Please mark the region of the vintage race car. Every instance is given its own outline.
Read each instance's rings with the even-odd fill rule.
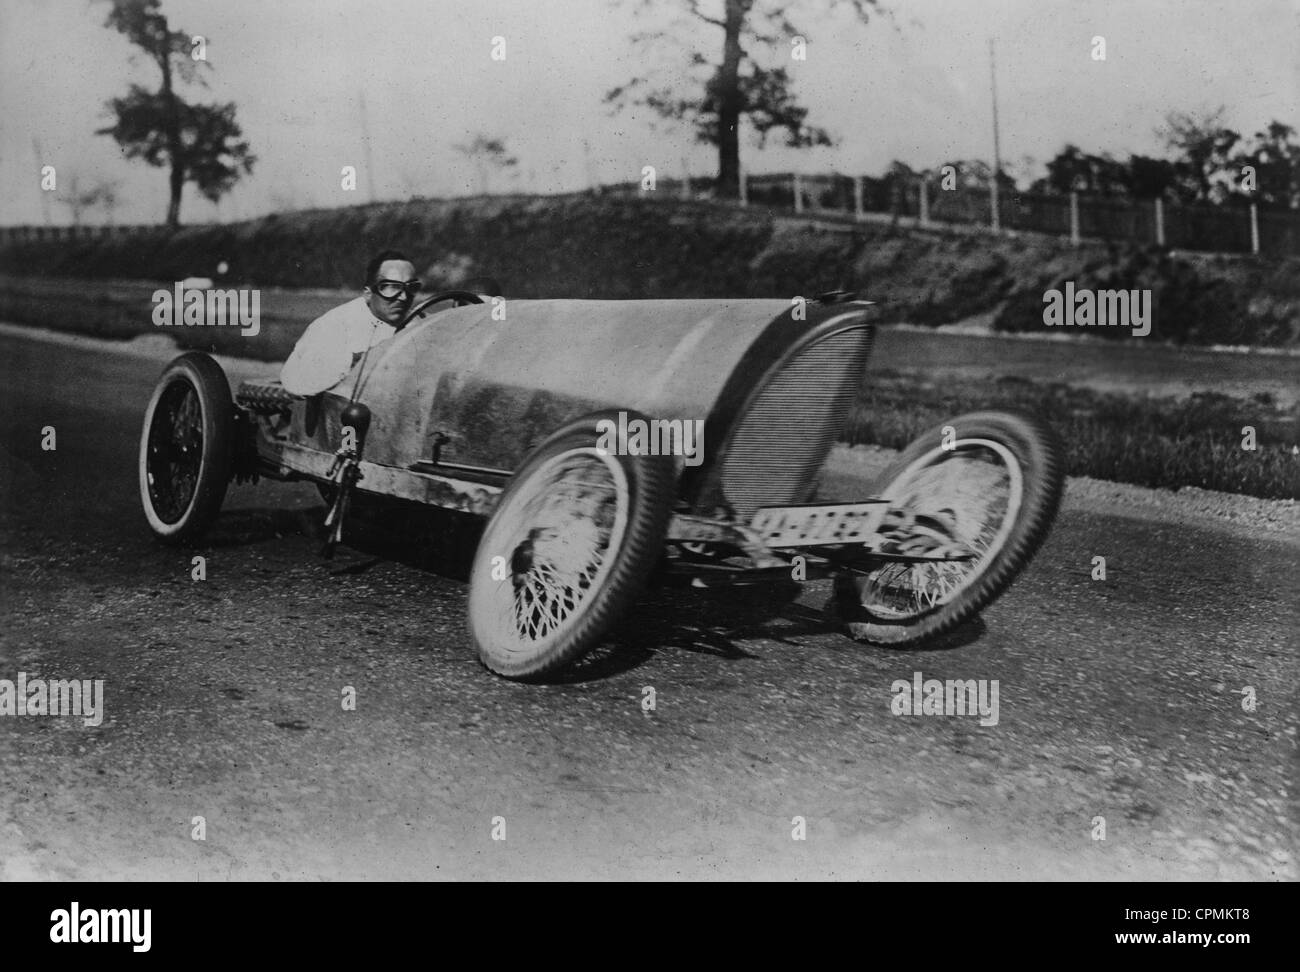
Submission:
[[[701,585],[835,577],[828,614],[858,640],[901,647],[935,638],[972,617],[1002,592],[1035,553],[1054,520],[1064,482],[1059,447],[1051,430],[1032,417],[997,411],[956,416],[916,439],[878,480],[872,494],[833,500],[815,494],[830,448],[840,437],[865,376],[874,336],[873,305],[840,292],[809,300],[510,300],[507,307],[466,291],[448,291],[417,304],[406,327],[368,352],[338,393],[297,398],[272,381],[244,382],[233,397],[221,367],[204,353],[184,353],[166,368],[147,406],[139,455],[140,494],[149,526],[163,542],[193,542],[214,522],[231,479],[313,480],[327,497],[327,549],[339,541],[354,498],[371,504],[382,498],[474,514],[487,520],[470,569],[467,628],[484,666],[508,678],[538,681],[570,665],[601,641],[656,570]]]

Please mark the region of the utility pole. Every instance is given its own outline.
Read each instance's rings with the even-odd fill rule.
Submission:
[[[991,188],[991,224],[994,231],[998,231],[1000,227],[999,188],[999,179],[1001,167],[996,79],[994,39],[990,37],[989,42],[993,130],[994,164]]]
[[[360,123],[365,159],[365,165],[369,197],[369,203],[375,203],[374,173],[372,152],[366,105],[363,91],[359,89]]]
[[[584,161],[584,172],[587,185],[587,191],[591,193],[595,193],[597,189],[597,179],[590,146],[588,139],[584,138],[582,142]]]
[[[48,191],[42,188],[40,192],[41,205],[44,223],[48,227],[51,223]],[[32,140],[36,161],[37,172],[40,172],[45,163],[44,156],[39,139],[34,135]]]

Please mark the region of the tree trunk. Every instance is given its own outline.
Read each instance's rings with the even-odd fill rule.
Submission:
[[[743,55],[740,44],[741,32],[746,11],[746,0],[726,0],[724,20],[724,42],[723,59],[718,76],[718,133],[719,169],[716,193],[719,198],[739,199],[739,143],[738,128],[743,107],[739,79],[740,62]]]
[[[156,52],[163,77],[162,92],[168,107],[166,126],[166,135],[171,166],[169,182],[170,193],[166,224],[169,229],[176,229],[179,225],[179,216],[182,192],[185,179],[185,167],[178,109],[172,83],[169,40],[164,39],[161,50]]]
[[[176,229],[179,225],[179,216],[184,179],[184,171],[180,162],[174,162],[170,174],[170,196],[166,220],[166,224],[169,229]]]

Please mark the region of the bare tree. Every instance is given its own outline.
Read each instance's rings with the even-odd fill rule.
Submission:
[[[112,221],[112,214],[118,204],[117,183],[108,180],[84,181],[78,173],[72,172],[65,177],[64,183],[67,191],[60,191],[56,198],[57,202],[69,208],[74,226],[80,226],[84,213],[96,209],[102,209],[108,214],[110,225]]]
[[[105,213],[107,224],[112,227],[115,223],[115,214],[121,199],[118,189],[119,183],[115,181],[107,181],[100,184],[100,193],[98,203],[100,207]]]
[[[489,190],[490,175],[493,170],[505,170],[518,165],[518,159],[509,153],[506,147],[504,138],[479,133],[467,144],[460,144],[452,147],[457,151],[464,155],[473,162],[477,174],[480,194],[487,194]]]

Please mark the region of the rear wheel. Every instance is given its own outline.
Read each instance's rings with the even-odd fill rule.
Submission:
[[[199,536],[212,524],[221,507],[231,474],[234,433],[233,405],[229,385],[220,365],[203,352],[190,352],[175,359],[163,372],[146,409],[139,454],[140,493],[145,516],[154,534],[165,543],[183,543]]]
[[[875,492],[908,518],[943,522],[949,534],[971,553],[967,560],[886,561],[867,571],[837,575],[828,611],[856,640],[902,648],[942,635],[969,619],[1000,595],[1031,559],[1050,529],[1059,505],[1064,477],[1059,444],[1052,430],[1032,417],[1008,412],[985,412],[963,415],[930,430],[913,442],[881,476]]]
[[[482,536],[471,570],[468,617],[470,634],[483,664],[498,675],[524,680],[540,680],[574,662],[595,646],[635,599],[662,552],[674,491],[674,470],[671,457],[600,454],[597,422],[618,413],[602,413],[572,422],[540,446],[512,478]]]

